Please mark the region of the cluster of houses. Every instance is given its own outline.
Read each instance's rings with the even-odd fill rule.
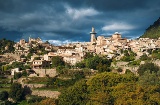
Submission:
[[[121,49],[125,50],[130,49],[138,55],[136,56],[140,56],[144,54],[145,52],[147,55],[147,50],[150,49],[156,49],[160,48],[160,39],[138,38],[140,39],[131,40],[126,38],[122,38],[120,33],[116,32],[110,37],[108,37],[100,36],[96,37],[96,33],[94,28],[92,26],[92,30],[90,33],[91,37],[91,41],[90,42],[86,42],[80,43],[82,42],[76,43],[72,43],[60,46],[56,46],[56,47],[48,43],[44,43],[40,38],[35,39],[29,37],[29,41],[27,42],[23,39],[22,39],[14,45],[15,49],[15,54],[21,55],[25,55],[26,56],[30,53],[30,49],[38,46],[42,46],[42,47],[47,53],[42,55],[38,55],[35,53],[31,56],[30,61],[27,61],[32,63],[32,65],[31,65],[33,69],[40,69],[48,67],[50,67],[51,63],[52,57],[57,56],[61,56],[65,62],[69,63],[69,64],[73,65],[83,60],[86,53],[89,52],[96,53],[94,54],[106,55],[108,59],[110,59],[115,56],[115,54],[119,53]],[[53,51],[54,48],[56,48],[57,49]],[[39,58],[40,59],[35,59],[35,58]],[[23,57],[22,60],[23,61],[24,61]]]

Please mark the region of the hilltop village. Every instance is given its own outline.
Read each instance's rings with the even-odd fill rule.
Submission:
[[[48,41],[44,42],[39,38],[36,39],[29,37],[29,42],[25,41],[25,39],[21,39],[19,42],[15,43],[14,48],[15,49],[13,53],[5,53],[4,55],[0,55],[11,59],[12,57],[12,62],[11,60],[10,64],[15,61],[22,62],[31,67],[31,69],[38,72],[37,69],[43,69],[50,68],[52,63],[51,61],[53,57],[58,56],[62,57],[64,62],[68,63],[70,65],[74,65],[79,62],[83,61],[85,56],[87,53],[91,53],[94,55],[99,55],[104,56],[108,59],[113,59],[120,60],[125,57],[123,51],[130,51],[136,54],[133,56],[135,56],[134,60],[135,60],[139,59],[142,55],[146,55],[149,56],[150,51],[156,50],[160,48],[160,38],[158,39],[141,38],[132,40],[124,38],[123,39],[120,33],[116,32],[110,37],[99,36],[95,35],[97,34],[94,28],[92,26],[92,29],[90,33],[91,37],[90,42],[86,42],[80,43],[82,42],[76,43],[72,43],[60,46],[55,46],[49,43]],[[121,62],[120,65],[113,65],[115,66],[119,66],[124,70],[127,63]],[[18,68],[14,69],[13,69],[11,74],[14,74],[14,72],[19,72]],[[6,46],[4,50],[8,50],[8,46]],[[134,73],[138,72],[135,69]],[[45,75],[47,74],[42,74]],[[54,76],[56,75],[55,73]]]
[[[94,86],[100,86],[105,85],[106,89],[116,83],[121,83],[125,82],[128,83],[132,82],[137,84],[140,80],[141,84],[159,84],[159,76],[157,79],[160,63],[160,38],[156,39],[144,38],[132,39],[123,38],[120,33],[116,32],[110,37],[98,36],[93,26],[90,33],[90,42],[83,42],[71,43],[59,46],[55,46],[49,43],[48,41],[44,42],[39,38],[33,38],[29,37],[29,40],[22,39],[18,42],[10,42],[5,39],[1,40],[2,47],[0,51],[1,55],[0,56],[0,74],[3,78],[0,79],[0,90],[2,90],[9,91],[10,97],[5,99],[13,103],[17,102],[21,102],[21,100],[27,100],[27,104],[39,102],[44,100],[46,101],[50,100],[55,104],[58,98],[60,105],[63,105],[71,101],[66,94],[80,94],[75,92],[63,92],[67,88],[71,87],[76,86],[76,83],[81,86],[83,84],[76,82],[83,79],[88,80],[84,85],[88,87],[97,88]],[[11,92],[12,89],[14,89],[12,83],[20,83],[19,87],[23,87],[24,90],[19,96],[15,97],[16,95],[21,93]],[[110,102],[114,103],[119,102],[119,98],[118,94],[116,99],[113,94],[111,94],[111,100],[114,96],[114,102],[108,99],[108,101],[102,100],[107,103]],[[87,99],[86,103],[91,101],[96,103],[101,101],[96,101],[93,99]],[[151,74],[151,70],[155,71],[155,75]],[[131,103],[123,100],[122,103],[126,102],[126,104]],[[86,92],[81,92],[84,94],[91,94]],[[100,95],[97,100],[102,99]],[[148,91],[144,89],[142,93]],[[26,92],[24,96],[22,95],[24,91]],[[156,98],[158,103],[160,98]],[[66,105],[76,105],[70,103]],[[114,92],[113,89],[108,91]],[[146,70],[150,70],[149,74]],[[145,102],[145,100],[141,102],[141,104]],[[141,97],[142,101],[145,98]],[[105,83],[104,81],[111,81]],[[154,83],[152,80],[149,79],[154,79]],[[99,85],[97,83],[103,83]],[[80,89],[83,87],[77,87]],[[76,90],[78,92],[82,90]],[[139,89],[134,91],[140,91]],[[92,94],[98,94],[97,92]],[[0,97],[0,100],[4,99]],[[90,90],[84,90],[87,91],[92,91]],[[150,76],[146,79],[144,78]],[[151,103],[153,101],[150,99]],[[145,74],[145,77],[142,76]],[[75,95],[68,96],[74,98],[71,96]],[[63,99],[66,98],[66,101]],[[154,75],[156,79],[153,77]],[[47,98],[40,98],[45,97]],[[93,84],[96,83],[96,85]]]

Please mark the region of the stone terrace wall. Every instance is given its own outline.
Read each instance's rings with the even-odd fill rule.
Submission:
[[[22,84],[22,87],[25,87],[26,86],[32,89],[33,88],[39,88],[47,86],[44,84]]]
[[[7,58],[12,57],[13,59],[20,60],[20,55],[11,53],[5,53],[4,56],[9,57]]]
[[[56,98],[57,99],[60,94],[60,92],[56,91],[42,90],[32,90],[32,91],[31,95],[35,95],[45,97],[52,98]]]
[[[56,69],[33,69],[38,75],[39,73],[39,77],[46,77],[44,76],[49,75],[51,77],[55,77],[57,74]]]
[[[119,68],[119,67],[123,69],[122,73],[120,74],[124,74],[126,71],[128,69],[135,74],[138,75],[137,71],[139,67],[140,66],[132,66],[134,67],[126,65],[129,63],[127,62],[119,61],[121,62],[116,62],[116,64],[113,64],[112,62],[111,67],[114,67]]]

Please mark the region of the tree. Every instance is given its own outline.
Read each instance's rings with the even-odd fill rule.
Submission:
[[[3,91],[1,92],[0,93],[0,100],[4,100],[3,101],[8,99],[8,95],[9,95],[7,91]]]
[[[23,90],[22,85],[18,83],[13,83],[10,88],[9,96],[15,101],[22,101],[20,100],[24,99]]]
[[[24,75],[26,77],[28,75],[26,70],[22,71],[21,75],[22,74],[23,77]]]
[[[100,63],[96,66],[96,70],[97,68],[98,72],[102,73],[100,72],[110,72],[111,71],[107,65],[105,64]]]
[[[144,55],[140,56],[140,60],[144,61],[149,59],[149,58],[146,54],[142,54]]]
[[[86,67],[92,69],[96,69],[96,66],[100,63],[100,59],[101,60],[99,56],[96,56],[86,59]]]
[[[16,62],[18,61],[14,62],[13,62],[11,66],[11,68],[19,68],[24,69],[24,66],[22,62]]]
[[[147,71],[145,71],[143,75],[139,77],[139,83],[144,86],[153,85],[160,85],[160,71],[156,72],[158,73]]]
[[[31,59],[31,56],[34,54],[30,52],[29,52],[27,56],[27,59]]]
[[[81,68],[85,68],[85,62],[81,61],[83,62],[77,62],[75,65],[76,67]]]
[[[53,67],[64,66],[65,64],[65,63],[62,58],[63,57],[58,56],[54,56],[52,59],[52,65]]]
[[[95,76],[91,78],[87,81],[87,85],[89,87],[87,88],[89,95],[88,99],[88,103],[86,104],[91,105],[114,105],[114,98],[117,97],[118,94],[113,93],[114,91],[113,92],[114,87],[120,84],[131,83],[133,83],[137,81],[137,77],[133,75],[129,74],[126,74],[120,75],[116,73],[104,72],[99,74],[98,74]],[[115,91],[117,92],[121,92],[120,89],[119,91]],[[129,91],[125,91],[126,94]]]
[[[85,61],[86,63],[86,67],[92,69],[97,69],[97,66],[99,66],[99,64],[106,65],[108,66],[106,67],[109,67],[111,63],[111,60],[109,60],[103,57],[95,56],[94,57],[86,59]],[[99,68],[101,67],[98,67],[98,69]],[[105,67],[104,66],[104,68],[105,68]]]
[[[138,71],[138,73],[140,76],[144,74],[144,72],[149,70],[151,74],[153,72],[157,73],[159,70],[159,66],[158,66],[153,63],[146,63],[141,65],[140,64]]]
[[[31,104],[32,105],[33,104],[33,105],[39,105],[39,104],[35,104],[36,102],[39,102],[42,101],[44,99],[44,97],[39,97],[39,96],[33,96],[28,100],[28,104]],[[34,103],[34,104],[33,103]]]
[[[86,52],[85,56],[83,57],[86,59],[94,57],[93,54],[94,53]]]
[[[124,74],[120,75],[116,73],[106,72],[102,72],[104,73],[100,73],[90,78],[86,81],[87,80],[82,80],[77,82],[72,86],[63,91],[59,97],[59,101],[58,105],[120,105],[144,105],[142,104],[149,105],[159,105],[160,103],[159,97],[160,95],[160,91],[159,87],[160,85],[155,84],[151,85],[146,85],[146,86],[139,84],[138,83],[138,77],[131,73]],[[156,75],[157,76],[152,76],[152,74],[146,77],[152,78],[148,80],[151,81],[155,80],[156,77],[160,78],[160,72],[158,71]]]
[[[34,60],[41,60],[41,58],[39,57],[35,57]]]
[[[22,73],[20,72],[16,73],[15,72],[14,79],[19,79],[22,75]]]
[[[129,50],[125,50],[123,51],[124,55],[121,59],[123,61],[128,61],[126,62],[133,61],[135,59],[136,53],[132,52],[134,51]]]
[[[85,80],[81,80],[77,82],[76,81],[75,85],[72,86],[63,91],[59,97],[59,105],[85,105],[87,100],[87,87],[86,82]]]
[[[56,100],[54,99],[49,98],[45,99],[39,102],[39,105],[57,105],[56,102]]]

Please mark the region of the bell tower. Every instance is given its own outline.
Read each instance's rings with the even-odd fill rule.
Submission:
[[[97,32],[96,34],[94,27],[92,27],[92,31],[90,32],[91,38],[91,42],[94,43],[96,42],[96,36]]]

